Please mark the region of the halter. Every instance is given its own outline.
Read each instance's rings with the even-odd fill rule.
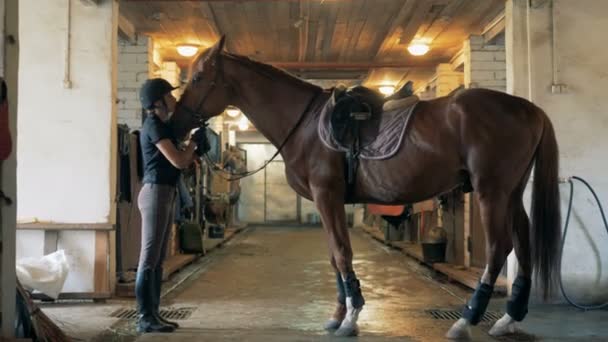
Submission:
[[[317,98],[322,91],[316,91],[311,98],[294,126],[290,130],[287,136],[270,160],[269,160],[256,170],[233,174],[237,177],[226,177],[215,171],[221,171],[233,175],[217,167],[212,167],[213,163],[210,159],[207,153],[203,155],[211,172],[215,173],[224,179],[230,181],[238,180],[252,175],[260,171],[276,158],[286,144],[297,128],[301,123],[306,115],[311,109]],[[202,108],[207,98],[213,91],[221,78],[223,78],[223,68],[222,59],[218,57],[217,61],[218,65],[216,70],[216,74],[213,81],[211,82],[209,90],[203,96],[194,110],[184,105],[180,107],[189,114],[193,116],[200,122],[204,124],[206,120],[203,120],[203,117],[209,117],[212,115],[207,115]]]
[[[210,88],[204,95],[199,102],[197,106],[193,109],[185,105],[182,105],[181,108],[190,115],[194,117],[199,123],[203,123],[207,121],[202,118],[207,118],[212,116],[207,114],[202,107],[209,96],[213,92],[221,77],[223,80],[223,68],[222,59],[218,57],[217,62],[217,67],[215,76],[213,80],[210,84]],[[223,86],[228,87],[227,84]]]

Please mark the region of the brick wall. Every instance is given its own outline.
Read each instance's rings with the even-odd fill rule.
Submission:
[[[463,47],[465,58],[464,68],[465,84],[466,88],[487,88],[496,90],[506,92],[506,57],[505,46],[499,45],[484,45],[483,37],[473,35],[466,40]]]
[[[139,89],[145,80],[149,78],[150,72],[149,64],[151,60],[151,39],[145,36],[139,36],[136,42],[133,44],[125,40],[119,39],[118,46],[118,87],[117,91],[118,99],[118,123],[128,125],[130,129],[139,129],[141,126],[141,105],[139,99]]]

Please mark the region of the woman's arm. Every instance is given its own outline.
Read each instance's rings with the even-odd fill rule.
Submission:
[[[181,151],[177,149],[170,139],[162,139],[155,144],[161,152],[173,166],[179,169],[184,169],[190,166],[194,159],[194,152],[197,144],[190,142],[184,151]]]

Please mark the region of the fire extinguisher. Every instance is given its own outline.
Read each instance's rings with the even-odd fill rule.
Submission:
[[[12,149],[12,141],[9,128],[9,115],[7,93],[7,87],[4,79],[0,78],[1,87],[0,92],[0,184],[1,186],[2,175],[1,177],[2,169],[2,162],[8,158],[11,153]],[[3,200],[8,206],[12,203],[11,199],[5,196],[0,188],[0,200]]]

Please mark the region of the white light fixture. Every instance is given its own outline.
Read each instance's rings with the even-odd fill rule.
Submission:
[[[227,115],[234,118],[235,117],[239,116],[241,113],[241,111],[237,108],[231,107],[227,109],[226,110]]]
[[[395,92],[395,88],[394,86],[386,85],[385,86],[381,86],[378,88],[380,92],[381,93],[386,96],[390,96],[391,95]]]
[[[198,51],[198,46],[186,44],[182,44],[177,46],[177,52],[182,56],[187,57],[191,57],[195,55]]]
[[[421,56],[425,54],[429,51],[430,48],[428,44],[420,42],[414,42],[416,43],[411,43],[407,48],[410,54],[414,55],[415,56]]]
[[[238,125],[239,129],[243,131],[248,129],[249,127],[249,123],[248,119],[244,116],[239,120]]]

